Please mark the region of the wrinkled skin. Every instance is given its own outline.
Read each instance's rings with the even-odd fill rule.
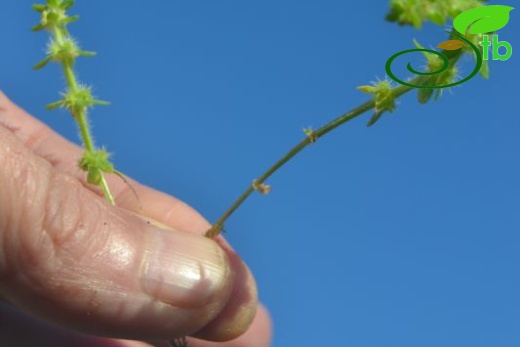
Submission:
[[[271,324],[267,312],[257,301],[256,285],[251,272],[229,245],[221,237],[214,241],[201,236],[209,226],[208,222],[183,202],[128,179],[138,196],[118,176],[108,175],[108,181],[118,206],[111,206],[102,197],[101,190],[85,183],[85,174],[76,167],[82,150],[59,135],[15,105],[0,93],[0,298],[0,346],[18,347],[27,346],[81,346],[126,347],[167,346],[165,340],[189,334],[189,347],[269,347],[271,335]]]

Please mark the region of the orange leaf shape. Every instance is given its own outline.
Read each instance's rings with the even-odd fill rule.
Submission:
[[[439,48],[450,51],[457,50],[465,46],[465,44],[463,41],[457,40],[447,40],[437,45],[437,48]]]

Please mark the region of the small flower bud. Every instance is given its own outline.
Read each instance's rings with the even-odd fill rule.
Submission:
[[[114,172],[113,164],[110,163],[109,158],[109,153],[103,149],[93,152],[89,151],[85,151],[82,157],[79,162],[79,165],[82,170],[87,172],[87,182],[93,184],[98,185],[101,181],[103,172],[110,173]]]
[[[311,143],[315,143],[317,141],[318,137],[310,127],[308,128],[304,128],[303,131],[308,138]]]
[[[71,64],[74,60],[80,53],[79,49],[76,43],[71,37],[66,37],[63,41],[59,42],[55,41],[51,41],[48,47],[48,53],[52,60],[52,61],[69,63]]]
[[[374,99],[375,103],[375,113],[367,125],[369,126],[373,125],[380,117],[384,112],[391,112],[395,110],[396,106],[395,100],[396,96],[392,87],[391,82],[387,80],[382,80],[384,81],[372,82],[372,86],[368,85],[363,86],[359,86],[357,89],[369,94],[373,94]]]
[[[263,183],[259,183],[257,180],[253,180],[253,182],[252,187],[256,190],[262,194],[266,195],[270,193],[271,189],[271,186]]]

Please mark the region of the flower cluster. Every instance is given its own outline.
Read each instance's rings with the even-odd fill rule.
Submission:
[[[426,64],[424,72],[417,72],[408,65],[409,71],[429,77],[422,80],[420,85],[402,83],[409,87],[419,86],[418,97],[420,103],[427,103],[433,96],[436,101],[442,94],[444,89],[438,86],[449,86],[455,83],[459,76],[459,71],[456,65],[462,54],[470,52],[476,57],[475,48],[463,42],[454,34],[455,30],[451,35],[451,39],[437,46],[444,49],[436,55],[431,49],[427,50],[414,40],[416,51],[422,51],[426,59]],[[387,20],[403,25],[412,25],[416,28],[420,28],[427,20],[439,25],[445,25],[448,19],[453,19],[464,12],[484,5],[484,0],[457,0],[451,1],[429,0],[391,0],[390,5],[391,10],[387,16]],[[369,86],[362,86],[357,89],[374,95],[375,113],[369,121],[368,126],[374,125],[385,111],[391,112],[395,109],[396,89],[387,81],[381,81]],[[474,35],[466,34],[467,38],[475,47],[479,47],[478,42],[482,41],[482,34]],[[489,67],[485,60],[479,70],[484,79],[489,77]],[[410,50],[403,53],[414,51]]]
[[[94,105],[108,105],[108,102],[94,99],[91,93],[91,88],[79,85],[76,89],[70,89],[65,93],[62,94],[63,98],[62,100],[47,105],[47,109],[51,110],[60,107],[62,107],[66,109],[74,116],[78,115]]]
[[[49,31],[65,28],[67,24],[77,20],[80,17],[76,16],[78,15],[69,17],[66,12],[69,9],[73,6],[75,0],[47,0],[47,4],[37,4],[33,5],[33,9],[41,14],[41,19],[39,24],[32,28],[33,31],[39,31],[45,29]]]
[[[447,69],[432,76],[430,80],[425,85],[437,86],[448,85],[454,82],[458,78],[459,74],[458,75],[459,70],[455,64],[450,64]],[[427,52],[423,52],[427,62],[426,67],[426,72],[433,72],[440,71],[444,65],[444,61],[437,55]],[[422,88],[418,92],[418,99],[420,103],[427,103],[433,95],[435,102],[441,96],[444,90],[443,88],[435,89]],[[415,46],[419,49],[425,49],[418,41],[414,40]]]
[[[60,62],[68,64],[73,64],[74,60],[79,56],[93,56],[97,53],[93,52],[80,50],[77,44],[74,39],[68,36],[59,41],[51,40],[48,46],[47,51],[47,55],[44,59],[34,66],[34,69],[39,69],[44,67],[50,62]]]
[[[465,36],[468,40],[472,42],[475,46],[479,48],[479,49],[482,55],[483,51],[483,47],[479,45],[481,44],[479,43],[483,41],[484,35],[488,35],[486,34],[471,34],[468,32]],[[485,59],[482,63],[481,69],[480,70],[480,74],[483,78],[488,79],[489,77],[489,61]],[[465,46],[464,48],[467,53],[469,53],[476,58],[475,56],[475,52],[469,47]]]
[[[79,166],[82,170],[87,172],[87,182],[91,184],[97,185],[101,185],[103,177],[102,174],[105,173],[113,173],[115,170],[113,164],[109,160],[109,154],[105,149],[101,149],[93,152],[86,151],[82,157],[79,161]]]
[[[465,11],[476,7],[483,6],[483,0],[455,0],[449,1],[427,0],[392,0],[390,3],[390,12],[387,16],[387,20],[398,23],[402,25],[412,25],[416,28],[420,28],[424,22],[429,21],[439,25],[444,25],[449,18],[454,18],[461,13]]]
[[[374,101],[375,105],[374,109],[375,111],[373,115],[367,124],[367,126],[371,126],[377,122],[384,112],[391,112],[395,110],[396,106],[396,95],[392,86],[391,82],[387,80],[381,80],[383,81],[374,82],[370,85],[359,86],[358,89],[364,92],[369,94],[373,94]]]

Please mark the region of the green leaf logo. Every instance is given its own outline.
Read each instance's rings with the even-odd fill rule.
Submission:
[[[499,30],[506,26],[509,21],[509,12],[514,9],[514,7],[501,5],[492,5],[488,6],[484,6],[465,11],[458,15],[453,21],[453,25],[457,31],[463,35],[465,35],[469,27],[469,34],[483,34]]]
[[[469,27],[469,34],[482,34],[496,31],[506,26],[509,21],[509,12],[515,8],[503,5],[490,5],[475,8],[462,13],[455,18],[453,23],[456,30],[464,36]]]

